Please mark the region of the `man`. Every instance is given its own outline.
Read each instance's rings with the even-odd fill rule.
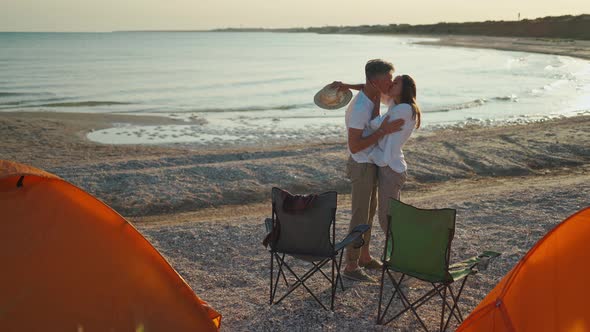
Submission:
[[[352,206],[352,215],[349,230],[360,224],[372,225],[377,205],[377,166],[369,161],[368,157],[373,147],[381,137],[400,130],[403,125],[403,119],[390,122],[385,119],[379,129],[372,133],[369,127],[369,122],[379,114],[381,95],[386,93],[392,85],[394,68],[392,64],[379,59],[367,61],[365,68],[366,83],[348,106],[345,117],[348,134],[348,148],[350,156],[347,165],[347,172],[352,184],[351,196]],[[363,269],[381,269],[381,263],[370,256],[369,248],[371,229],[363,235],[364,244],[360,249],[350,246],[346,248],[346,265],[342,274],[347,279],[358,281],[374,282],[375,280],[365,273]]]

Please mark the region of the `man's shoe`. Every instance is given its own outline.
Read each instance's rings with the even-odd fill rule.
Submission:
[[[344,270],[342,273],[342,276],[347,279],[355,281],[375,283],[377,281],[365,273],[362,269],[359,268],[351,271]]]
[[[369,270],[378,270],[382,269],[383,266],[382,263],[377,260],[373,258],[368,262],[363,264],[359,262],[359,266]]]

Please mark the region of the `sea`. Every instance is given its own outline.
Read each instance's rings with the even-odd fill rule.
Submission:
[[[172,124],[148,126],[126,123],[113,123],[113,127],[90,132],[87,137],[93,141],[112,144],[208,143],[215,141],[246,145],[264,140],[324,140],[344,135],[344,109],[322,110],[313,103],[314,94],[333,80],[359,84],[364,81],[364,65],[369,59],[380,58],[393,62],[396,74],[409,74],[417,82],[418,102],[422,109],[424,131],[430,131],[449,126],[490,125],[535,121],[590,113],[590,62],[572,57],[496,50],[422,45],[418,42],[436,40],[431,38],[388,36],[253,32],[109,32],[105,33],[0,33],[0,115],[6,111],[30,111],[125,114],[159,116],[178,120]]]

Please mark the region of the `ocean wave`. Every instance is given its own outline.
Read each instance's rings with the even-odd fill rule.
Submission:
[[[424,111],[427,113],[432,113],[447,112],[478,107],[483,105],[486,103],[486,99],[478,99],[468,102],[451,105],[441,108],[428,111]]]
[[[250,106],[234,108],[229,107],[227,108],[210,108],[194,109],[178,110],[174,112],[182,113],[196,113],[229,112],[237,112],[260,111],[283,110],[289,110],[312,107],[313,103],[305,103],[303,104],[291,104],[281,105],[259,106]]]
[[[27,96],[47,96],[52,95],[54,94],[43,92],[4,92],[0,91],[0,98],[16,97]]]
[[[78,102],[70,102],[52,103],[37,105],[34,106],[41,107],[88,107],[103,106],[124,105],[128,105],[133,103],[126,102],[104,101],[80,101]]]
[[[507,96],[503,96],[497,97],[492,98],[492,100],[502,101],[517,102],[519,100],[517,95],[512,94],[512,95]]]
[[[450,105],[445,107],[432,110],[426,110],[425,113],[434,113],[455,111],[474,108],[482,106],[489,102],[497,101],[498,102],[518,102],[518,96],[514,95],[510,95],[508,96],[500,96],[489,98],[490,99],[485,98],[481,98],[477,99],[467,102]]]
[[[258,85],[275,84],[273,85],[289,82],[299,81],[303,80],[303,77],[278,77],[276,78],[272,78],[256,80],[235,81],[231,82],[212,83],[208,83],[205,85],[196,87],[199,89],[208,90],[223,88],[233,87],[254,86]]]

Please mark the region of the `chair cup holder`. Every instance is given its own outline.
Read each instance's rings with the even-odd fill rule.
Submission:
[[[481,271],[487,270],[487,269],[489,265],[490,258],[488,257],[482,257],[477,264],[477,269]]]

